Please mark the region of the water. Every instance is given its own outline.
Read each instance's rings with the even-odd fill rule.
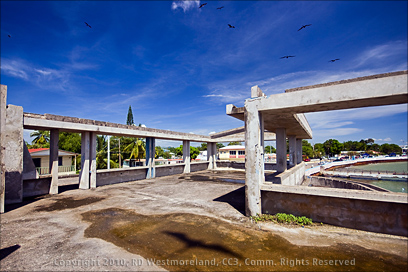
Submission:
[[[404,161],[400,162],[375,163],[363,165],[350,166],[346,168],[353,169],[373,171],[390,171],[400,173],[404,172],[407,173],[408,171],[408,161]],[[397,180],[399,179],[391,180],[382,180],[372,179],[374,180],[367,179],[361,180],[363,179],[349,179],[359,182],[364,181],[388,190],[393,192],[397,192],[408,193],[408,182],[405,180]]]
[[[176,213],[172,214],[147,215],[139,214],[129,210],[111,208],[102,210],[90,211],[82,214],[83,220],[90,222],[90,226],[85,230],[85,237],[103,239],[132,253],[140,255],[147,259],[144,263],[148,265],[153,262],[171,271],[301,271],[401,271],[406,269],[406,259],[395,255],[367,249],[359,246],[344,244],[338,244],[326,247],[304,246],[293,245],[283,238],[272,233],[260,230],[255,225],[240,225],[229,223],[219,219],[193,214]],[[129,267],[133,270],[138,270],[138,266],[143,264],[142,260],[113,259],[115,266]],[[342,265],[331,265],[327,262],[341,261]],[[346,260],[350,265],[345,265]]]

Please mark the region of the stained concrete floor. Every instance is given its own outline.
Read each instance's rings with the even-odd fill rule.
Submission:
[[[183,271],[187,270],[226,271],[307,270],[312,271],[343,270],[360,271],[399,271],[407,269],[408,238],[361,231],[325,225],[304,228],[267,223],[256,224],[244,215],[244,190],[242,182],[244,178],[244,171],[205,171],[99,187],[92,190],[69,190],[57,195],[43,197],[25,202],[21,205],[6,206],[7,213],[1,215],[0,271]]]

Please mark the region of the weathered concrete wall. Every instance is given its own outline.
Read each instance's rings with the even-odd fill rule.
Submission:
[[[222,160],[224,161],[217,161],[217,167],[222,168],[243,169],[245,169],[245,163],[243,162],[230,161],[226,161]],[[277,167],[276,163],[272,163],[264,162],[265,170],[277,170]]]
[[[32,179],[28,179],[23,181],[23,196],[24,198],[37,196],[49,194],[51,183],[51,177],[45,177],[47,178]]]
[[[8,105],[6,111],[6,122],[4,130],[4,140],[3,144],[5,148],[5,203],[8,204],[22,202],[23,192],[23,182],[22,178],[23,166],[23,108],[19,106]]]
[[[262,213],[272,214],[281,213],[288,213],[297,216],[305,216],[311,218],[316,222],[321,222],[338,226],[368,231],[404,236],[408,236],[408,205],[406,197],[402,194],[396,193],[383,193],[367,191],[334,189],[328,188],[298,187],[273,185],[277,188],[275,189],[262,190]],[[360,192],[360,196],[356,196],[356,192]],[[350,191],[348,197],[346,191]],[[325,195],[330,193],[330,197]],[[286,188],[281,190],[282,186]],[[302,188],[308,189],[303,191]]]
[[[7,86],[3,85],[1,85],[0,96],[0,179],[0,213],[4,213],[5,199],[5,150],[4,143],[6,116],[6,106],[7,90]]]
[[[103,170],[97,170],[96,179],[96,187],[100,186],[113,184],[132,181],[145,179],[147,173],[148,167],[136,167],[132,168],[126,168]]]
[[[274,178],[273,182],[276,183],[284,185],[300,185],[303,181],[305,177],[305,163],[303,162],[293,167],[278,175]]]
[[[184,171],[185,165],[184,163],[180,163],[178,164],[170,165],[156,166],[156,177],[168,176],[169,175],[182,174]]]
[[[38,174],[37,172],[33,161],[26,145],[24,141],[23,163],[23,168],[22,179],[25,180],[38,178]]]
[[[357,182],[337,179],[333,178],[322,177],[316,176],[309,176],[302,185],[314,186],[323,187],[334,188],[345,189],[366,190],[374,191],[391,192],[387,190],[370,184],[362,184]]]
[[[206,161],[204,162],[195,162],[190,164],[190,171],[193,172],[207,170],[208,168],[208,166],[210,162]]]

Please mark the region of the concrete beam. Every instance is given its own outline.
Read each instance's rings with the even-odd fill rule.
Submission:
[[[151,137],[147,137],[149,138],[146,138],[146,166],[148,166],[146,179],[154,178],[156,177],[155,172],[155,139]]]
[[[44,130],[57,129],[61,131],[74,132],[81,133],[82,131],[87,132],[96,132],[100,135],[106,135],[121,136],[139,138],[143,138],[152,137],[157,139],[178,140],[185,140],[199,142],[217,142],[208,136],[164,130],[149,128],[134,126],[130,126],[119,124],[99,121],[79,118],[47,114],[43,115],[30,113],[24,113],[24,129]]]
[[[0,98],[0,132],[1,130],[0,137],[0,172],[1,176],[0,183],[0,213],[4,213],[5,199],[5,133],[2,133],[5,131],[6,115],[6,108],[7,90],[7,86],[5,85],[1,85]]]
[[[184,169],[184,173],[190,173],[190,141],[183,141],[183,161],[185,165]]]
[[[90,165],[89,159],[90,155],[90,133],[88,132],[82,132],[81,135],[81,169],[79,177],[79,188],[82,189],[89,189],[90,187],[89,177]]]
[[[245,128],[244,126],[242,127],[236,128],[216,133],[210,135],[211,138],[218,141],[219,143],[226,142],[235,142],[233,141],[244,142],[245,140]],[[275,133],[267,131],[265,131],[264,134],[264,140],[267,141],[275,141],[276,137]]]
[[[50,149],[49,166],[51,177],[51,181],[49,194],[58,194],[58,151],[59,131],[56,129],[52,129],[50,132]]]
[[[408,103],[407,81],[407,70],[398,72],[382,74],[339,81],[297,88],[286,90],[285,93],[273,95],[267,98],[260,100],[258,106],[260,111],[266,111],[270,114],[290,114],[325,111],[387,105]]]
[[[287,170],[287,155],[286,134],[286,129],[284,128],[278,128],[276,132],[277,139],[276,144],[276,151],[277,171],[279,172],[283,172]]]

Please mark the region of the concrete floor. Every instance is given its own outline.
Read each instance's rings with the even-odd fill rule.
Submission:
[[[244,193],[243,184],[230,182],[244,180],[244,171],[238,171],[216,170],[218,171],[205,171],[99,187],[92,190],[69,190],[54,196],[47,196],[25,202],[21,205],[6,206],[6,213],[1,215],[1,239],[0,243],[1,271],[161,271],[166,269],[173,270],[194,270],[198,267],[173,267],[151,264],[145,259],[154,256],[155,243],[153,235],[152,246],[145,251],[134,242],[110,240],[99,233],[114,227],[126,226],[126,216],[115,219],[116,214],[129,214],[129,217],[157,218],[176,214],[184,218],[178,220],[185,225],[194,225],[191,220],[199,221],[203,217],[209,222],[201,224],[198,232],[206,233],[223,230],[225,235],[235,235],[237,242],[255,238],[242,238],[243,232],[248,237],[260,237],[257,245],[258,249],[251,249],[251,240],[247,240],[247,251],[243,249],[239,256],[245,255],[252,256],[253,251],[262,251],[259,241],[269,242],[272,238],[288,248],[287,261],[296,258],[312,261],[316,253],[323,259],[325,252],[332,252],[331,259],[343,252],[355,257],[356,266],[335,266],[292,266],[281,262],[286,253],[279,253],[280,258],[276,257],[274,270],[349,270],[397,270],[407,264],[408,238],[360,231],[325,225],[321,226],[305,227],[284,226],[272,223],[256,224],[243,215],[244,209]],[[219,246],[210,245],[192,239],[196,244],[187,252],[193,256],[202,249],[197,245],[201,243],[208,251],[201,253],[208,257],[213,254],[215,258],[220,250],[227,247],[234,248],[234,238],[229,238],[227,245]],[[199,267],[199,270],[247,270],[248,266],[234,267],[232,258],[232,263],[217,267]],[[98,223],[99,230],[89,231],[93,221],[97,222],[98,212],[112,219],[110,223]],[[250,270],[269,270],[264,267],[251,265]],[[151,231],[148,226],[145,231]]]

